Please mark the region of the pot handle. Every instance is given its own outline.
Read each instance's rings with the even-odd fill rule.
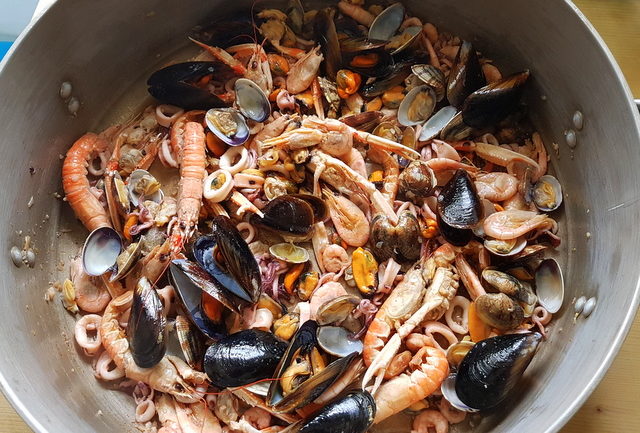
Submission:
[[[640,99],[636,99],[634,100],[636,105],[639,111],[640,109]]]

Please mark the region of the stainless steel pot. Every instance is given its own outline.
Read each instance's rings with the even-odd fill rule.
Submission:
[[[121,114],[128,114],[146,94],[144,82],[148,72],[170,58],[190,27],[212,14],[250,7],[250,1],[164,1],[153,0],[88,2],[84,0],[59,0],[22,36],[0,68],[0,167],[2,215],[0,278],[0,345],[0,383],[5,394],[33,429],[39,432],[104,432],[132,430],[132,399],[104,387],[93,378],[91,366],[73,344],[73,320],[56,301],[50,305],[42,299],[50,281],[64,279],[66,272],[58,271],[58,263],[76,252],[85,233],[55,192],[60,192],[60,155],[86,130],[97,130]],[[638,306],[640,186],[640,135],[638,117],[628,88],[611,55],[588,22],[569,1],[492,0],[478,1],[406,0],[406,4],[421,17],[470,40],[508,71],[530,68],[534,78],[527,97],[536,123],[548,143],[559,143],[558,156],[551,150],[551,160],[566,191],[562,228],[564,243],[559,255],[564,264],[567,289],[564,310],[555,318],[550,341],[545,343],[529,369],[522,386],[501,411],[484,419],[477,431],[549,432],[558,430],[581,405],[601,379],[621,345]],[[38,250],[35,269],[15,268],[9,257],[10,246],[22,243],[24,235],[30,235]],[[582,295],[598,297],[598,305],[590,318],[574,321],[571,300]],[[584,114],[585,122],[574,151],[566,146],[563,136],[576,109]],[[81,106],[77,118],[70,115],[58,94],[61,82],[70,81]],[[388,432],[406,431],[406,425],[389,426]],[[33,195],[34,207],[26,205]]]

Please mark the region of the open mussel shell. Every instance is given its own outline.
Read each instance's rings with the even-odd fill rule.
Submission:
[[[133,269],[138,260],[141,256],[144,244],[144,236],[139,241],[131,244],[123,250],[116,260],[116,271],[110,276],[110,281],[115,281],[126,277]]]
[[[404,97],[398,109],[398,122],[404,126],[414,126],[424,123],[432,115],[436,102],[436,96],[434,91],[429,85],[423,85],[414,88]]]
[[[484,246],[487,250],[493,254],[498,256],[505,257],[512,256],[521,252],[527,246],[527,241],[524,237],[520,237],[515,239],[509,240],[500,240],[489,238],[487,237],[484,241]]]
[[[471,127],[464,123],[461,112],[459,112],[448,122],[440,132],[440,136],[442,140],[450,142],[463,140],[468,138],[472,134],[474,133],[475,129]]]
[[[122,240],[119,234],[111,227],[101,227],[92,231],[87,238],[82,249],[82,262],[85,273],[91,276],[100,276],[115,265],[118,257],[122,250]]]
[[[544,212],[550,212],[559,208],[562,203],[563,196],[562,195],[562,189],[560,183],[554,176],[548,175],[544,175],[536,182],[531,191],[531,198],[538,209]]]
[[[300,359],[313,356],[312,352],[318,350],[317,335],[318,324],[310,319],[302,325],[292,339],[290,344],[275,371],[274,378],[279,378],[271,383],[266,402],[275,412],[285,413],[304,406],[316,399],[323,392],[356,360],[358,354],[354,353],[334,361],[313,375],[310,371],[301,372],[299,377],[291,377],[298,369],[308,362]],[[282,389],[282,377],[296,385],[287,394]],[[298,382],[301,377],[304,381]]]
[[[359,390],[357,391],[352,391],[328,404],[322,408],[310,418],[297,424],[286,430],[286,433],[325,433],[329,431],[333,432],[366,433],[373,423],[376,412],[376,402],[368,391]]]
[[[153,175],[151,175],[148,171],[140,169],[135,169],[129,177],[127,187],[129,198],[132,205],[137,207],[140,204],[141,200],[149,200],[157,203],[161,203],[164,196],[163,192],[160,188],[160,184]]]
[[[326,352],[337,357],[344,357],[354,353],[361,354],[363,349],[363,344],[361,340],[357,339],[353,339],[351,334],[348,330],[341,326],[321,326],[318,328],[317,335],[318,345]]]
[[[449,75],[447,86],[447,98],[450,104],[460,109],[469,95],[486,84],[480,63],[475,49],[471,43],[467,41],[463,41],[460,47]]]
[[[187,109],[209,109],[212,107],[221,107],[225,105],[223,101],[206,88],[202,88],[196,85],[203,77],[214,74],[216,70],[216,64],[213,62],[185,62],[168,66],[153,73],[147,81],[148,91],[153,97],[164,103],[178,106]]]
[[[386,41],[373,39],[362,37],[348,37],[340,40],[340,50],[345,54],[360,54],[365,52],[376,51],[384,48]]]
[[[195,369],[202,370],[202,360],[204,355],[205,349],[203,341],[202,334],[196,330],[196,328],[184,315],[177,315],[175,321],[175,330],[180,344],[181,350],[188,365]]]
[[[539,333],[526,333],[524,334],[510,334],[489,338],[476,343],[460,364],[459,368],[454,380],[455,386],[451,387],[452,379],[447,379],[441,388],[444,396],[453,406],[461,410],[470,411],[486,410],[497,406],[504,400],[520,379],[535,354],[542,337]]]
[[[416,64],[411,67],[412,72],[423,82],[433,88],[436,94],[437,100],[439,102],[444,98],[445,94],[446,82],[444,74],[441,69],[429,64]]]
[[[374,20],[369,29],[368,38],[378,40],[389,41],[397,31],[404,20],[405,8],[401,3],[394,3],[381,12]]]
[[[236,281],[244,292],[244,296],[238,292],[237,295],[256,303],[260,295],[261,279],[261,273],[257,262],[247,243],[233,222],[226,216],[218,215],[213,217],[211,221],[212,233],[216,240],[217,253],[222,257],[223,263],[218,263],[219,267],[224,267],[223,271]],[[219,280],[224,285],[225,281]]]
[[[469,229],[475,226],[480,220],[482,216],[482,204],[476,190],[475,185],[469,175],[465,170],[459,169],[443,188],[438,198],[438,202],[437,211],[442,220],[447,224],[455,228],[464,229]]]
[[[541,262],[535,274],[536,293],[540,304],[548,311],[553,314],[557,313],[562,306],[564,295],[564,283],[561,269],[557,261],[551,257]]]
[[[362,97],[371,98],[382,95],[386,91],[402,83],[411,73],[411,63],[407,62],[398,62],[393,64],[392,64],[384,71],[387,73],[383,76],[372,82],[362,85],[361,90]]]
[[[163,307],[161,299],[146,277],[142,277],[138,282],[133,297],[130,316],[126,332],[130,350],[136,365],[142,368],[150,368],[159,363],[166,351],[166,319],[163,313]]]
[[[319,307],[316,313],[316,319],[319,325],[338,324],[345,320],[359,304],[361,300],[358,296],[350,295],[344,295],[327,301]]]
[[[206,337],[215,340],[222,338],[226,333],[223,323],[217,323],[210,319],[203,308],[203,293],[205,293],[228,308],[239,313],[240,307],[248,305],[244,300],[238,298],[226,291],[223,287],[196,264],[185,260],[176,260],[170,265],[168,274],[169,280],[182,304],[189,319]]]
[[[306,238],[311,234],[312,228],[316,220],[314,207],[307,201],[291,195],[282,195],[271,200],[262,210],[264,217],[261,217],[255,214],[251,216],[251,222],[256,225],[283,235],[293,238]]]
[[[243,386],[254,382],[272,377],[287,347],[286,343],[276,338],[272,333],[254,329],[248,329],[230,335],[213,344],[207,349],[204,359],[204,370],[214,386],[222,388]]]
[[[462,116],[465,124],[475,128],[483,128],[493,126],[515,111],[520,101],[524,85],[527,81],[530,75],[529,71],[525,71],[510,76],[499,81],[490,84],[475,91],[467,97],[462,108]]]
[[[256,122],[263,122],[271,115],[271,106],[267,96],[257,84],[250,80],[245,78],[239,78],[234,85],[236,105],[241,113],[247,118]]]
[[[313,25],[315,37],[320,44],[324,58],[323,64],[325,69],[325,75],[332,80],[335,80],[337,72],[341,69],[342,63],[342,56],[340,48],[340,44],[334,20],[335,9],[327,8],[319,10],[315,16]]]
[[[307,262],[309,259],[309,255],[308,250],[304,248],[290,243],[281,243],[272,245],[269,249],[270,254],[280,260],[290,263],[298,264]]]
[[[417,141],[427,141],[438,136],[457,114],[457,109],[452,106],[445,106],[439,110],[424,123]]]
[[[212,133],[225,143],[231,146],[239,146],[245,143],[249,137],[250,133],[248,126],[245,119],[239,111],[232,108],[218,108],[207,111],[205,118],[207,126]]]

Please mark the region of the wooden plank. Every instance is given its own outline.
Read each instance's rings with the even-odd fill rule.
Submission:
[[[565,433],[616,432],[640,432],[640,417],[637,412],[637,404],[640,400],[640,375],[636,373],[637,360],[640,356],[640,320],[636,320],[632,330],[618,357],[600,385],[583,407],[561,432]],[[576,0],[575,2],[600,33],[610,48],[622,68],[634,94],[640,98],[640,2],[625,0]],[[27,433],[31,431],[24,423],[5,399],[0,394],[0,432]]]

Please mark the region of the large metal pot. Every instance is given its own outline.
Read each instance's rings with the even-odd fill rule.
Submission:
[[[76,252],[85,233],[66,206],[53,192],[60,191],[60,156],[83,131],[98,130],[117,117],[112,108],[133,109],[145,95],[144,80],[150,70],[172,57],[172,50],[184,40],[187,29],[213,13],[252,6],[250,1],[112,1],[59,0],[23,36],[0,68],[0,167],[2,215],[0,278],[0,348],[0,386],[20,413],[36,432],[91,432],[132,431],[132,400],[117,392],[108,390],[94,379],[90,365],[73,344],[73,320],[58,303],[48,304],[42,298],[50,282],[66,275],[58,269],[59,262]],[[559,158],[551,151],[551,160],[566,191],[562,228],[564,243],[559,255],[564,265],[567,290],[564,309],[555,319],[550,341],[545,343],[529,369],[521,389],[501,411],[484,419],[477,431],[491,431],[544,432],[558,430],[580,406],[601,379],[623,341],[638,305],[640,190],[640,135],[638,117],[628,88],[609,51],[585,19],[569,1],[492,0],[472,1],[406,0],[406,4],[421,17],[466,38],[508,70],[530,68],[534,78],[527,98],[546,143],[559,143]],[[9,257],[10,246],[21,243],[25,234],[30,234],[38,251],[36,268],[15,268]],[[598,305],[590,318],[574,321],[571,300],[582,294],[598,297]],[[578,147],[570,151],[562,137],[576,109],[585,114],[585,128],[578,133]],[[71,81],[75,95],[82,103],[77,117],[70,116],[58,93],[62,81]],[[386,431],[406,431],[406,426],[397,425]],[[26,206],[33,195],[34,207]]]

